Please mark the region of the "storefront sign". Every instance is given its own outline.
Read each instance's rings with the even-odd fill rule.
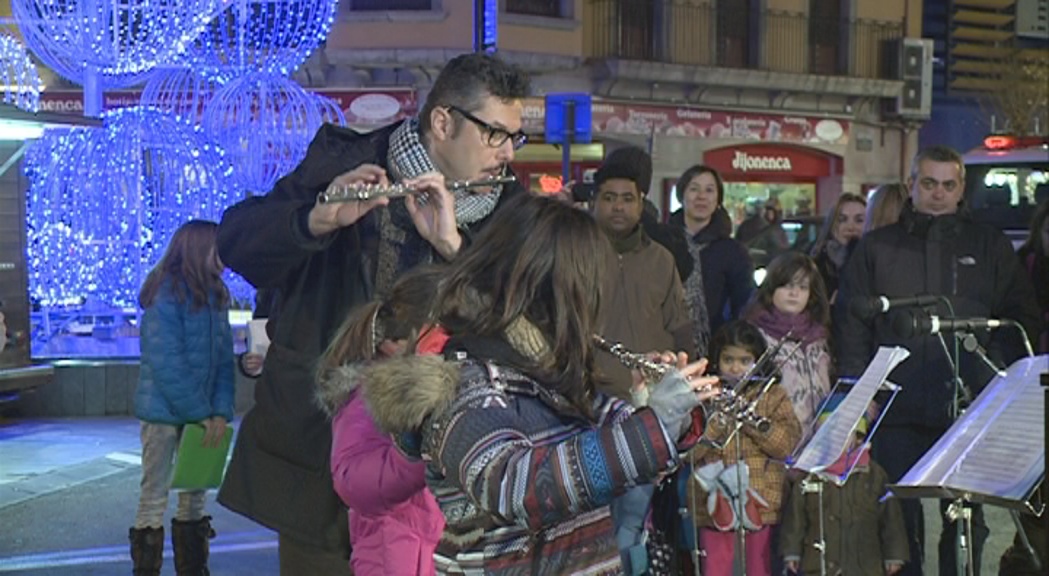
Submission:
[[[760,180],[762,176],[768,176],[774,180],[785,176],[797,179],[815,180],[823,177],[840,174],[841,158],[836,156],[812,149],[789,145],[779,145],[762,143],[726,147],[708,151],[703,154],[703,163],[716,169],[730,181],[735,174],[741,178],[756,178]]]
[[[846,145],[849,141],[849,122],[844,120],[791,115],[702,110],[697,108],[610,102],[595,100],[592,109],[592,125],[595,133],[649,136],[675,136],[692,138],[737,139],[805,144]],[[524,104],[524,130],[531,133],[543,133],[545,111],[543,99],[527,99]]]
[[[747,172],[750,170],[775,171],[792,171],[792,166],[790,158],[786,156],[750,156],[745,152],[737,150],[733,159],[732,164],[733,169],[743,172]]]
[[[332,99],[344,112],[348,125],[360,128],[371,128],[383,126],[416,114],[418,110],[417,94],[413,89],[388,89],[376,88],[350,89],[309,88],[305,90]],[[83,92],[73,90],[63,91],[48,90],[41,94],[40,110],[73,114],[83,114]],[[103,110],[139,105],[142,91],[132,90],[106,92],[103,96]],[[210,95],[204,95],[202,101],[210,100]],[[198,116],[203,110],[197,110]],[[178,111],[183,114],[187,111]]]

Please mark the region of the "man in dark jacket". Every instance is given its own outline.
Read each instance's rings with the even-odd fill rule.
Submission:
[[[960,383],[954,383],[948,358],[936,336],[917,334],[912,330],[914,309],[893,310],[883,315],[863,314],[863,303],[875,296],[899,297],[919,295],[944,296],[950,301],[956,316],[1013,319],[1030,329],[1038,321],[1033,289],[1007,239],[997,230],[970,220],[959,208],[963,197],[964,165],[960,155],[948,147],[931,147],[920,152],[913,161],[909,183],[910,198],[897,223],[876,230],[863,237],[844,270],[838,301],[840,322],[836,325],[842,375],[859,376],[879,346],[903,346],[912,353],[889,377],[903,388],[883,420],[874,441],[874,458],[884,466],[891,482],[898,481],[949,427],[956,415],[958,398],[977,395],[993,374],[969,353],[960,355]],[[924,538],[921,503],[913,499],[901,502],[913,560],[900,574],[921,575]],[[1007,366],[1022,354],[1023,346],[1013,329],[975,335],[997,361]],[[955,526],[945,519],[939,547],[940,574],[955,574]],[[988,533],[980,507],[974,507],[972,546],[975,572],[979,574],[982,545]],[[941,305],[935,314],[944,315],[950,313]]]
[[[388,290],[400,274],[421,263],[450,259],[500,204],[522,190],[515,184],[450,193],[444,182],[491,178],[503,172],[523,142],[521,99],[528,94],[528,80],[522,71],[488,54],[467,54],[451,60],[437,78],[419,116],[365,135],[331,125],[320,128],[303,161],[265,197],[250,198],[228,209],[220,225],[218,243],[221,260],[260,289],[276,289],[281,298],[267,326],[271,342],[255,395],[255,407],[245,415],[219,497],[221,504],[278,531],[281,575],[349,574],[347,512],[333,489],[329,466],[331,440],[330,423],[314,401],[314,364],[338,326],[355,307]],[[392,182],[406,183],[419,194],[402,199],[320,204],[317,194],[333,187]]]

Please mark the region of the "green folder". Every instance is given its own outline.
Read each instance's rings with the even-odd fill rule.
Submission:
[[[227,426],[221,442],[217,447],[206,447],[202,444],[206,428],[199,424],[188,424],[184,426],[178,450],[172,484],[172,489],[187,490],[201,490],[219,487],[222,481],[233,434],[232,426]]]

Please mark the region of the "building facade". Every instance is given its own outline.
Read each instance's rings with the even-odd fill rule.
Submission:
[[[935,65],[933,69],[933,110],[931,119],[922,127],[920,144],[947,144],[964,152],[979,146],[989,133],[1003,133],[1042,135],[1049,134],[1049,117],[1046,106],[1030,106],[1017,115],[1017,90],[1011,90],[1013,96],[1002,99],[1003,88],[1013,86],[1018,82],[1032,82],[1042,88],[1026,91],[1045,101],[1045,70],[1049,68],[1049,0],[925,0],[923,6],[923,36],[932,40],[935,48]]]
[[[921,115],[897,114],[904,83],[896,63],[902,38],[920,39],[922,8],[918,0],[790,0],[499,0],[495,41],[499,54],[533,72],[537,97],[526,102],[526,127],[535,141],[522,150],[516,167],[538,189],[553,189],[561,179],[560,152],[542,143],[545,93],[585,92],[593,95],[594,145],[572,147],[577,180],[611,148],[629,143],[649,148],[654,158],[653,199],[666,210],[674,209],[673,183],[688,166],[706,162],[726,176],[730,209],[741,218],[745,200],[778,196],[788,216],[823,212],[842,191],[864,192],[875,184],[900,180],[916,144]],[[323,50],[300,73],[300,80],[317,86],[385,89],[412,86],[420,102],[441,65],[453,55],[474,49],[475,13],[494,0],[341,0],[338,18]]]

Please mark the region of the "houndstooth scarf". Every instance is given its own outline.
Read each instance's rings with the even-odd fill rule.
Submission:
[[[403,122],[391,135],[389,145],[388,164],[394,179],[398,181],[414,178],[428,172],[437,171],[420,139],[418,118],[411,118]],[[459,226],[476,222],[488,216],[495,208],[501,193],[501,187],[494,187],[489,194],[474,194],[467,190],[454,191],[456,221]],[[419,199],[419,205],[425,205],[426,197]]]
[[[434,259],[434,251],[431,245],[418,234],[404,202],[393,202],[386,209],[377,211],[379,239],[375,282],[374,287],[376,296],[383,297],[388,294],[394,283],[403,273],[421,264],[431,263]],[[396,128],[390,137],[387,161],[391,176],[396,181],[412,178],[436,170],[419,136],[417,119],[408,119]],[[456,220],[458,226],[464,227],[482,220],[493,211],[500,196],[501,188],[497,187],[489,194],[472,194],[468,191],[454,192]],[[425,205],[425,198],[419,198],[419,205]]]

